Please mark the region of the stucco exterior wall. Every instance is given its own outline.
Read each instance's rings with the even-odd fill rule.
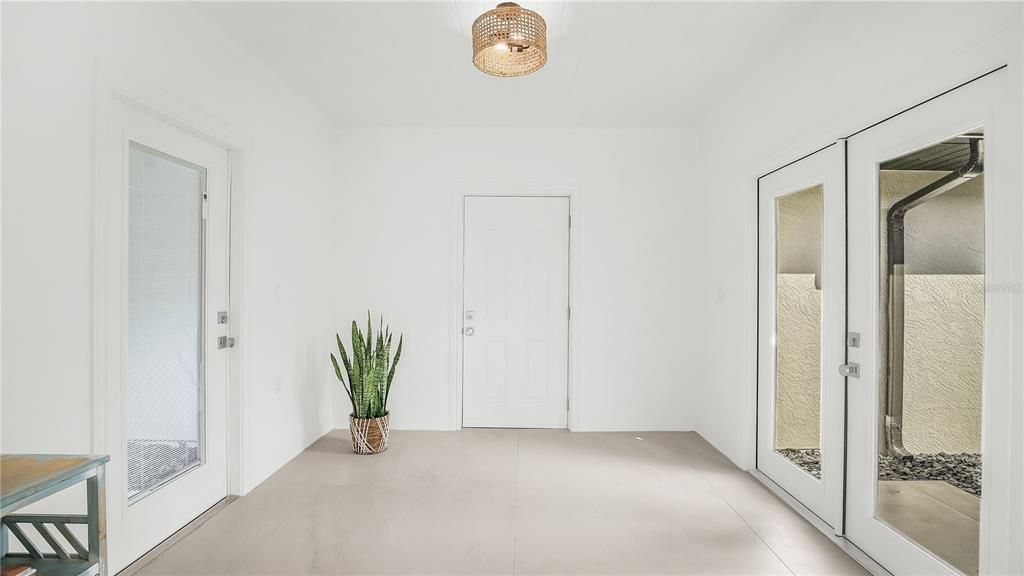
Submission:
[[[980,452],[983,342],[984,275],[913,274],[905,277],[905,298],[904,443],[912,453],[958,452]],[[814,274],[779,274],[777,278],[777,331],[776,448],[819,448],[820,388],[820,291],[814,289]]]
[[[957,452],[980,452],[984,310],[984,214],[983,175],[912,210],[907,216],[905,298],[904,443],[914,453]],[[820,266],[820,197],[810,194],[792,194],[779,202],[779,247],[777,285],[776,352],[776,448],[815,448],[819,446],[820,412],[820,292],[814,285]],[[942,172],[910,171],[883,171],[880,175],[880,224],[891,204],[946,174]],[[879,411],[883,414],[885,394],[883,375]],[[880,262],[884,291],[886,275],[884,257]],[[885,250],[885,228],[880,226],[882,254]],[[881,299],[884,331],[887,303]],[[881,374],[887,369],[883,349]]]
[[[904,445],[913,453],[960,452],[980,453],[981,425],[984,298],[984,275],[964,275],[916,274],[905,276],[905,296]]]
[[[905,218],[904,389],[903,435],[906,448],[912,452],[980,452],[982,359],[983,355],[984,283],[984,176],[979,176],[911,210]],[[886,213],[894,203],[946,174],[938,171],[887,171],[879,173],[880,200],[879,211],[880,254],[884,255],[887,248],[885,222]],[[883,256],[880,260],[880,312],[882,335],[887,329],[887,272]],[[885,397],[886,352],[884,348],[879,359],[879,414],[884,414]],[[879,430],[879,439],[884,438],[884,432]]]
[[[821,292],[814,287],[814,274],[778,274],[776,278],[777,293],[776,328],[776,448],[818,448],[820,428],[820,392]]]

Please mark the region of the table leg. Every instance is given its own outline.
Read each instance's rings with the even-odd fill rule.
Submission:
[[[98,466],[95,475],[87,479],[88,521],[88,548],[90,561],[99,561],[99,576],[107,576],[107,570],[105,504],[105,473],[104,466]]]

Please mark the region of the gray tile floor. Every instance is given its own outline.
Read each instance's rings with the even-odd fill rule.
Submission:
[[[881,519],[897,530],[943,559],[965,574],[978,575],[979,566],[980,499],[944,481],[920,481],[879,481],[878,507]]]
[[[353,456],[347,431],[335,431],[320,439],[245,497],[234,502],[146,566],[140,575],[515,574],[865,574],[857,564],[748,474],[738,469],[695,433],[574,433],[552,430],[475,430],[456,432],[393,432],[391,449],[378,456]]]

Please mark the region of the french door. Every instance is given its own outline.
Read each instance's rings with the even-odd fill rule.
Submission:
[[[849,327],[861,335],[860,346],[849,350],[850,361],[860,365],[860,378],[849,382],[847,537],[894,574],[975,574],[985,569],[981,544],[983,530],[997,502],[1010,503],[1000,479],[1010,477],[1005,449],[1011,433],[999,404],[1005,405],[1014,355],[1009,346],[1014,338],[1006,323],[1013,317],[1012,298],[988,293],[985,287],[1012,279],[1014,211],[1013,192],[1000,184],[1002,175],[1020,160],[1006,157],[997,111],[1005,81],[1005,71],[995,72],[849,138]]]
[[[884,121],[758,180],[758,469],[894,575],[1009,573],[1019,546],[1015,533],[1014,442],[1019,442],[1019,415],[1013,415],[1015,362],[1019,362],[1019,322],[1020,190],[1013,187],[1020,160],[1014,157],[1013,125],[1005,119],[1006,70],[998,70]]]
[[[463,375],[463,426],[471,427],[567,428],[567,401],[569,274],[569,197],[466,197],[465,201],[464,248]]]
[[[758,423],[757,468],[835,529],[840,526],[843,464],[843,380],[836,368],[844,362],[843,340],[829,337],[843,334],[845,323],[845,261],[844,238],[845,193],[842,143],[837,143],[761,178],[758,185]]]
[[[116,104],[113,116],[116,123],[103,142],[111,174],[102,193],[106,199],[107,301],[111,374],[106,386],[106,450],[111,456],[108,475],[108,545],[111,573],[125,567],[227,495],[227,364],[225,356],[226,315],[228,287],[228,151],[128,105]]]

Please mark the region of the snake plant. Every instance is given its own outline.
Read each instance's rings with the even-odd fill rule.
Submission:
[[[341,340],[340,335],[336,334],[338,352],[345,369],[344,374],[333,352],[330,356],[336,375],[348,395],[352,408],[352,416],[361,419],[382,417],[388,414],[387,403],[396,367],[401,356],[404,337],[401,335],[393,358],[391,357],[392,335],[389,328],[384,325],[382,316],[375,342],[369,312],[365,336],[354,320],[351,329],[351,340],[352,356],[349,356]]]

